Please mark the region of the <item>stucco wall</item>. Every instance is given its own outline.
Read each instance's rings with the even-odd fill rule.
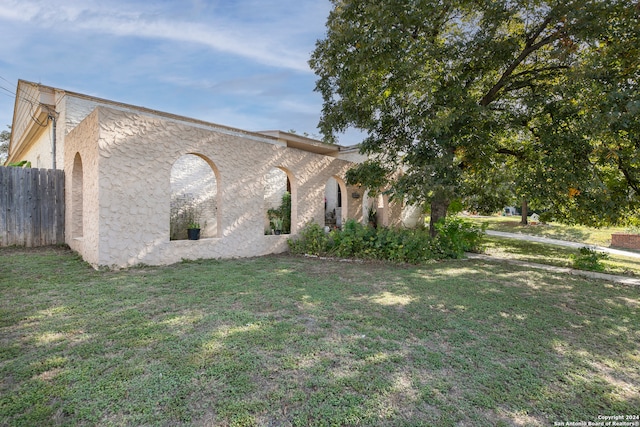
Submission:
[[[85,198],[83,242],[70,242],[91,264],[121,267],[142,263],[153,264],[168,264],[184,259],[246,257],[286,251],[286,236],[264,236],[264,200],[265,178],[272,167],[288,171],[292,190],[292,234],[309,221],[324,223],[324,196],[326,183],[331,176],[343,176],[350,163],[334,158],[272,144],[235,134],[209,130],[172,120],[99,107],[67,136],[65,162],[69,167],[77,150],[83,155]],[[195,153],[208,160],[217,169],[219,212],[218,237],[191,241],[169,241],[170,187],[171,166],[186,153]],[[89,192],[99,195],[98,209],[94,209],[94,198],[86,198]],[[98,147],[98,159],[93,159],[91,147]]]
[[[32,167],[52,169],[52,128],[50,122],[47,126],[42,128],[35,139],[34,144],[30,146],[28,150],[19,156],[19,161],[25,160],[31,162]],[[63,165],[58,165],[60,170]]]
[[[80,253],[86,261],[94,265],[100,265],[99,238],[101,232],[99,212],[100,207],[98,142],[99,135],[98,112],[95,111],[67,135],[64,160],[65,176],[65,242],[74,250]],[[77,154],[82,162],[82,174],[81,178],[82,188],[78,188],[78,180],[74,178],[74,165]],[[81,217],[82,224],[77,223]]]

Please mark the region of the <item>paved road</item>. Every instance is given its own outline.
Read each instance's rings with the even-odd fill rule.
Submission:
[[[577,248],[585,247],[585,246],[595,250],[608,253],[633,258],[640,258],[640,252],[635,252],[609,248],[581,243],[567,241],[523,234],[517,233],[510,233],[497,231],[487,230],[486,234],[498,237],[511,238],[535,242],[552,244],[562,246]]]

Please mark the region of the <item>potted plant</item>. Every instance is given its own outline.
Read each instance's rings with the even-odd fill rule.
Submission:
[[[199,223],[194,221],[195,222],[191,222],[187,225],[187,229],[188,239],[191,240],[199,240],[201,228]]]
[[[272,227],[273,225],[274,232],[276,235],[280,235],[282,233],[283,219],[279,217],[275,217],[271,219]]]

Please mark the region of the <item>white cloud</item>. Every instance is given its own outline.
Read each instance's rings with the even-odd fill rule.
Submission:
[[[321,29],[322,21],[316,14],[323,12],[315,0],[304,3],[304,7],[292,8],[292,3],[262,2],[262,10],[269,10],[269,16],[257,21],[255,15],[237,15],[237,13],[246,13],[248,8],[256,3],[240,3],[244,9],[231,11],[216,7],[201,16],[190,16],[188,20],[173,10],[159,10],[150,3],[141,4],[126,2],[63,1],[12,0],[0,6],[0,18],[58,30],[99,33],[123,37],[137,37],[203,45],[218,51],[240,56],[261,64],[304,72],[310,72],[307,62],[309,54],[309,43],[302,44],[300,39],[310,39]],[[196,1],[195,10],[202,11],[204,7]]]
[[[8,35],[0,45],[0,77],[15,82],[20,78],[60,88],[250,130],[269,129],[294,129],[315,134],[321,107],[320,96],[313,91],[315,77],[308,68],[307,61],[317,38],[322,37],[325,20],[331,5],[329,0],[170,0],[151,2],[147,0],[0,0],[0,32]],[[0,97],[0,128],[10,120],[13,103],[11,95]],[[6,87],[15,91],[15,83],[8,83]]]

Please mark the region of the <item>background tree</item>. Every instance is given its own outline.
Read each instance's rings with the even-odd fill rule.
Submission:
[[[393,193],[414,202],[431,203],[431,225],[446,215],[449,201],[464,194],[465,186],[478,171],[504,167],[504,156],[515,158],[516,171],[525,172],[514,183],[521,191],[551,202],[558,193],[565,196],[555,204],[575,204],[576,196],[584,194],[577,185],[594,176],[591,146],[584,147],[584,135],[576,139],[578,126],[566,111],[559,117],[553,109],[580,93],[570,91],[582,77],[577,72],[603,41],[618,44],[610,35],[610,21],[628,25],[636,32],[638,10],[627,1],[607,0],[532,1],[528,0],[452,0],[448,1],[428,0],[333,0],[334,8],[328,19],[326,39],[318,41],[309,63],[319,77],[316,87],[324,99],[320,128],[328,142],[351,126],[369,133],[360,150],[380,165],[379,171],[391,184]],[[396,179],[391,172],[399,168],[403,171]],[[362,185],[367,185],[364,174],[358,174]],[[381,177],[371,177],[374,183]]]
[[[9,144],[11,135],[10,131],[11,127],[7,126],[9,130],[9,131],[5,130],[1,131],[0,134],[0,163],[4,163],[8,155]]]

